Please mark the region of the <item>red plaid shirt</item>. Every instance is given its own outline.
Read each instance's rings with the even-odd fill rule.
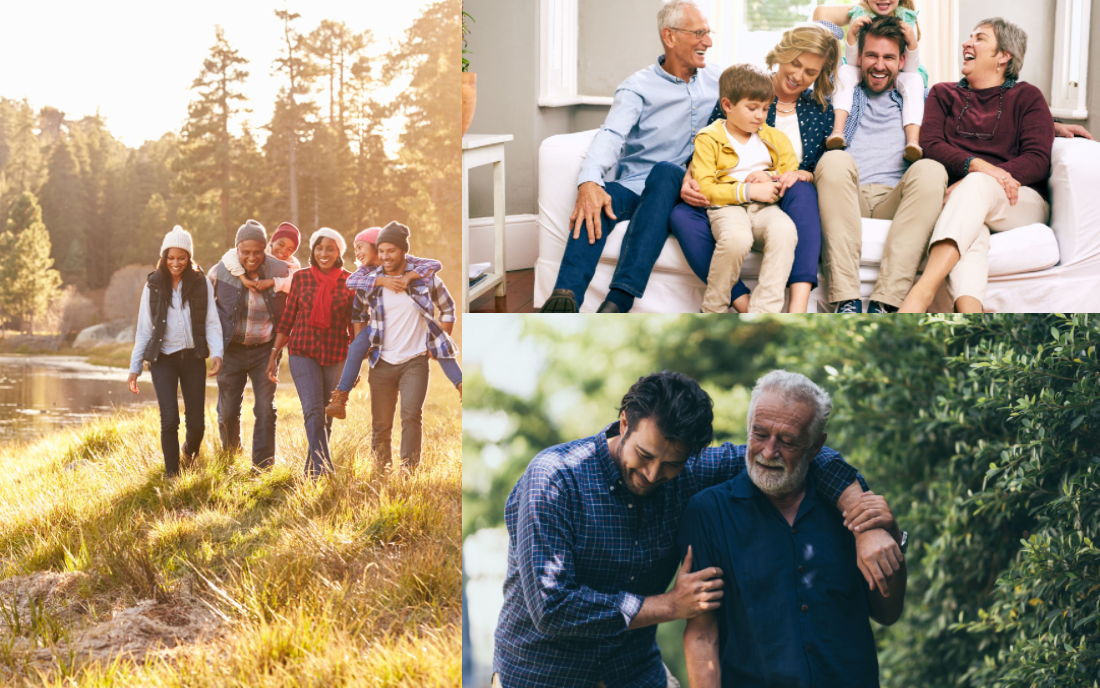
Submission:
[[[321,366],[334,365],[346,359],[352,335],[351,314],[355,292],[346,288],[346,280],[351,273],[342,269],[333,293],[330,326],[326,330],[309,325],[314,295],[319,285],[311,269],[305,268],[294,273],[283,316],[280,320],[277,332],[289,336],[287,345],[290,354],[315,359]]]

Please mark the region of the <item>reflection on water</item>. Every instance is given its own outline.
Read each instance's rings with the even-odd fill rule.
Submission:
[[[90,365],[82,357],[46,356],[0,356],[0,442],[31,439],[65,426],[74,426],[101,415],[108,414],[117,409],[137,408],[156,404],[156,399],[148,373],[143,373],[139,383],[140,394],[134,395],[127,389],[125,369]]]

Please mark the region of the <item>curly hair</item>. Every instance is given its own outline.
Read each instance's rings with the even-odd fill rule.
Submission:
[[[642,419],[651,419],[662,436],[670,442],[683,444],[690,457],[708,446],[713,440],[713,401],[694,379],[677,372],[665,371],[644,376],[634,383],[623,398],[618,410],[626,416],[628,437]]]

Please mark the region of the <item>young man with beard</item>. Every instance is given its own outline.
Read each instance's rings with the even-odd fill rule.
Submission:
[[[837,313],[862,313],[859,272],[862,242],[862,217],[893,220],[885,244],[878,280],[870,298],[869,313],[896,312],[911,287],[928,240],[942,207],[948,176],[943,164],[926,158],[910,165],[903,158],[906,140],[902,114],[903,98],[895,86],[898,73],[905,63],[906,37],[895,16],[884,16],[864,26],[858,40],[862,81],[853,93],[853,106],[844,131],[848,149],[829,151],[822,156],[815,170],[822,230],[822,268],[827,286],[827,300],[837,305]]]
[[[758,381],[749,400],[747,469],[728,482],[700,492],[689,504],[681,525],[680,549],[696,566],[722,569],[725,595],[721,609],[708,610],[688,620],[683,638],[691,688],[758,687],[810,688],[878,686],[878,662],[868,615],[885,626],[894,623],[903,612],[906,570],[903,556],[907,538],[892,522],[888,528],[902,552],[890,551],[892,573],[887,580],[889,594],[864,588],[854,560],[856,542],[830,500],[806,473],[826,440],[825,427],[832,405],[827,393],[803,375],[773,370]]]
[[[721,569],[693,566],[689,556],[671,591],[665,592],[680,560],[675,540],[682,512],[694,494],[735,477],[744,467],[745,447],[726,444],[711,449],[713,402],[694,380],[678,373],[662,371],[639,379],[622,399],[619,420],[595,435],[545,450],[535,457],[509,496],[505,513],[509,539],[508,569],[504,586],[504,602],[495,636],[494,685],[510,688],[577,686],[584,688],[663,688],[677,684],[664,667],[655,640],[656,624],[712,611],[722,605]],[[881,587],[899,553],[893,539],[880,527],[893,525],[893,518],[881,497],[861,497],[862,478],[836,452],[819,446],[810,475],[823,497],[861,525],[858,541],[860,564]]]

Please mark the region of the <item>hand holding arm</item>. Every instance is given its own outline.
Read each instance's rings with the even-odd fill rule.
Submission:
[[[891,594],[887,579],[899,569],[904,559],[897,542],[900,538],[900,532],[885,500],[869,492],[863,493],[858,483],[852,483],[841,496],[837,505],[845,519],[845,524],[856,534],[857,564],[871,590],[879,590],[885,598]]]
[[[692,563],[690,544],[678,574],[673,589],[666,593],[645,598],[642,608],[629,625],[629,630],[680,619],[691,618],[708,611],[712,611],[720,607],[724,584],[721,578],[722,571],[716,567],[710,567],[698,572],[691,573]]]

